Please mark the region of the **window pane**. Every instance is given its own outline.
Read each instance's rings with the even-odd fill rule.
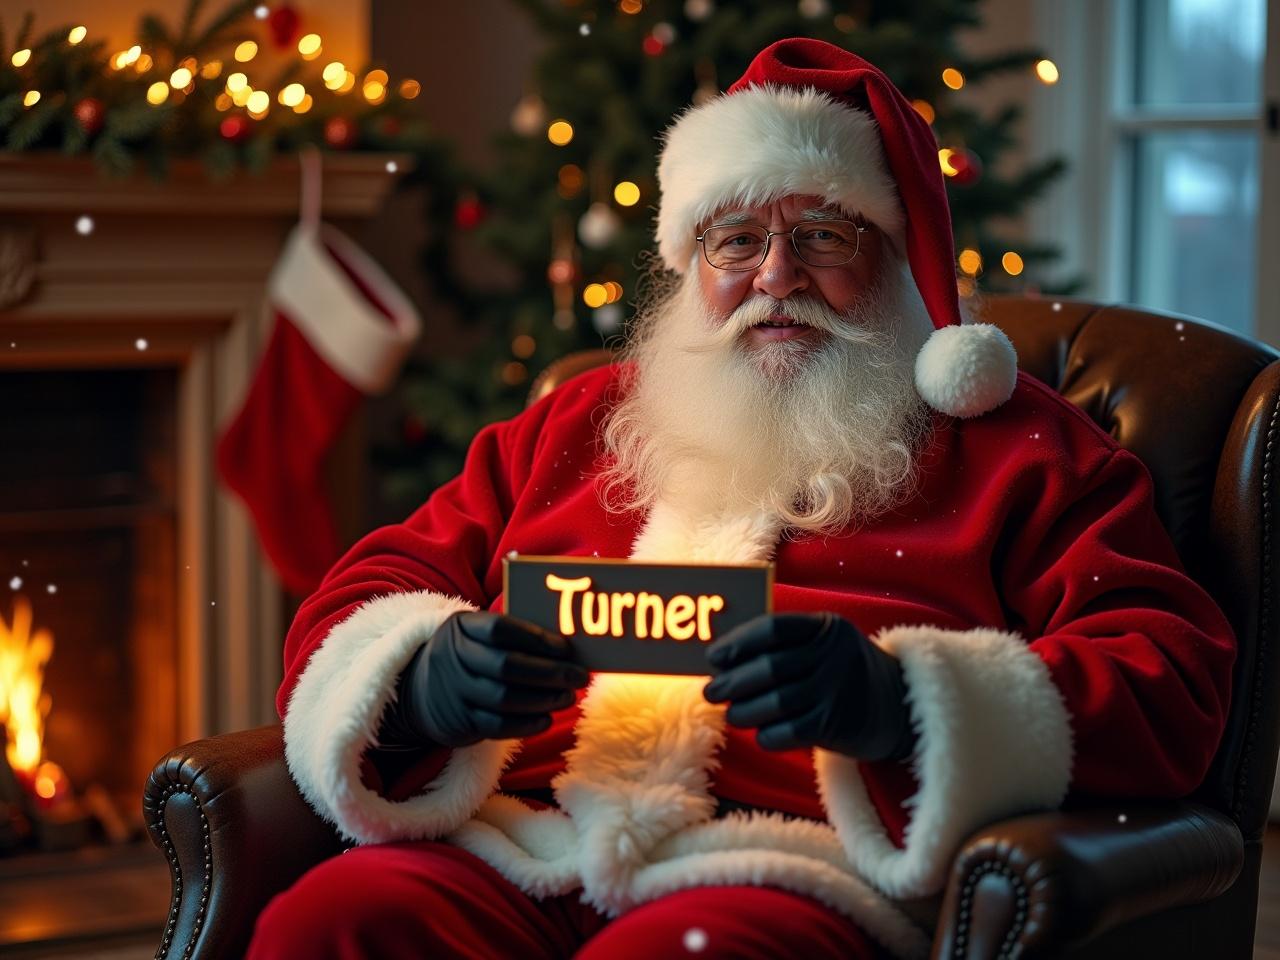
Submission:
[[[1195,104],[1259,105],[1261,98],[1262,67],[1265,45],[1265,0],[1138,0],[1136,30],[1138,52],[1134,97],[1135,105],[1172,106]]]
[[[1133,298],[1142,305],[1170,310],[1213,321],[1246,333],[1252,325],[1259,173],[1257,136],[1252,132],[1156,132],[1137,139],[1134,171]]]

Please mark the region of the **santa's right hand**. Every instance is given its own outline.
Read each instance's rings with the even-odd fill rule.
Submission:
[[[488,612],[459,612],[449,617],[411,660],[402,677],[400,688],[402,718],[411,731],[424,740],[447,747],[461,747],[487,739],[519,738],[542,732],[552,724],[551,712],[574,705],[577,691],[589,683],[589,673],[571,660],[571,648],[562,637],[515,618]]]

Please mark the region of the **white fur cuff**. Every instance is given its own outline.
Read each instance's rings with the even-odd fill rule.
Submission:
[[[500,775],[517,748],[519,741],[483,741],[473,746],[454,750],[441,773],[422,793],[403,802],[391,802],[362,785],[360,769],[365,750],[376,745],[376,734],[382,713],[394,695],[398,676],[418,649],[451,613],[475,608],[460,599],[426,591],[383,596],[370,600],[333,628],[309,660],[291,696],[284,721],[285,756],[291,773],[307,801],[346,837],[362,843],[441,837],[467,821],[495,788]]]
[[[1015,634],[992,629],[958,631],[926,626],[900,626],[880,632],[874,640],[901,659],[918,743],[915,765],[920,791],[910,802],[915,814],[906,828],[904,849],[895,849],[869,799],[855,760],[818,750],[815,758],[820,789],[831,820],[851,861],[868,881],[891,897],[919,897],[941,890],[951,858],[965,837],[986,823],[1023,811],[1053,808],[1061,804],[1069,785],[1072,755],[1069,715],[1043,661]]]

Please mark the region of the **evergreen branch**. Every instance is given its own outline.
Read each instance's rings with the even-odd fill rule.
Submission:
[[[23,110],[23,94],[19,91],[0,98],[0,131],[12,125]]]
[[[256,4],[257,0],[233,0],[222,12],[210,22],[199,36],[192,41],[189,52],[198,53],[203,51],[217,40],[250,12]]]
[[[38,141],[56,117],[64,98],[57,96],[48,96],[26,111],[24,115],[12,125],[6,143],[7,149],[14,151],[27,150]]]
[[[189,0],[178,36],[178,47],[184,52],[191,48],[192,33],[195,21],[203,4],[204,0]]]
[[[34,20],[34,15],[30,10],[24,13],[14,46],[15,50],[25,49],[27,46]]]
[[[63,134],[62,150],[64,154],[73,155],[84,152],[88,145],[89,135],[73,113],[68,113],[62,118]]]
[[[141,45],[150,49],[163,50],[174,52],[175,44],[164,23],[155,14],[147,14],[140,19],[138,30]]]
[[[93,158],[100,169],[109,175],[122,177],[128,175],[133,169],[133,157],[120,141],[113,136],[105,135],[97,140],[92,149]]]
[[[172,111],[170,103],[154,106],[145,102],[137,102],[111,112],[106,119],[106,131],[111,137],[122,141],[140,139],[157,130],[165,123]]]

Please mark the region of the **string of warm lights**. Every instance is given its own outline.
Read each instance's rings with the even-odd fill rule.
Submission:
[[[308,79],[292,67],[278,86],[252,78],[261,58],[263,40],[247,38],[239,27],[241,3],[232,2],[198,42],[189,36],[171,38],[161,28],[140,26],[140,42],[108,54],[101,40],[93,41],[85,24],[47,36],[35,43],[24,43],[30,17],[19,37],[21,47],[7,57],[9,70],[0,66],[0,132],[10,150],[61,146],[66,153],[88,152],[99,139],[114,140],[112,150],[93,150],[95,158],[118,162],[121,155],[148,150],[147,138],[164,147],[178,147],[166,134],[166,122],[139,124],[134,107],[176,109],[195,95],[228,116],[210,125],[204,110],[192,109],[182,150],[194,152],[189,131],[208,132],[206,142],[245,142],[255,135],[255,123],[266,120],[278,104],[286,115],[306,115],[317,106],[316,95],[323,92],[326,98],[319,131],[328,146],[343,149],[355,146],[364,135],[363,120],[378,117],[377,142],[385,150],[401,128],[400,115],[414,121],[400,105],[419,96],[422,85],[409,77],[394,84],[386,71],[375,67],[358,73],[334,59]],[[280,54],[295,53],[303,65],[319,59],[325,49],[321,35],[311,31],[293,40],[299,16],[287,5],[259,5],[251,11],[253,18],[270,21],[273,41]],[[56,123],[58,110],[70,113],[81,131],[77,138],[65,133],[61,144],[49,141],[68,127]],[[20,88],[9,96],[21,104],[20,114],[4,113],[5,89]],[[292,126],[277,120],[263,129],[271,140]],[[344,105],[338,99],[359,87],[359,97]],[[133,118],[110,127],[107,114]],[[184,29],[190,31],[195,5],[190,6]],[[288,144],[313,138],[292,134]],[[277,54],[270,68],[280,66]]]

